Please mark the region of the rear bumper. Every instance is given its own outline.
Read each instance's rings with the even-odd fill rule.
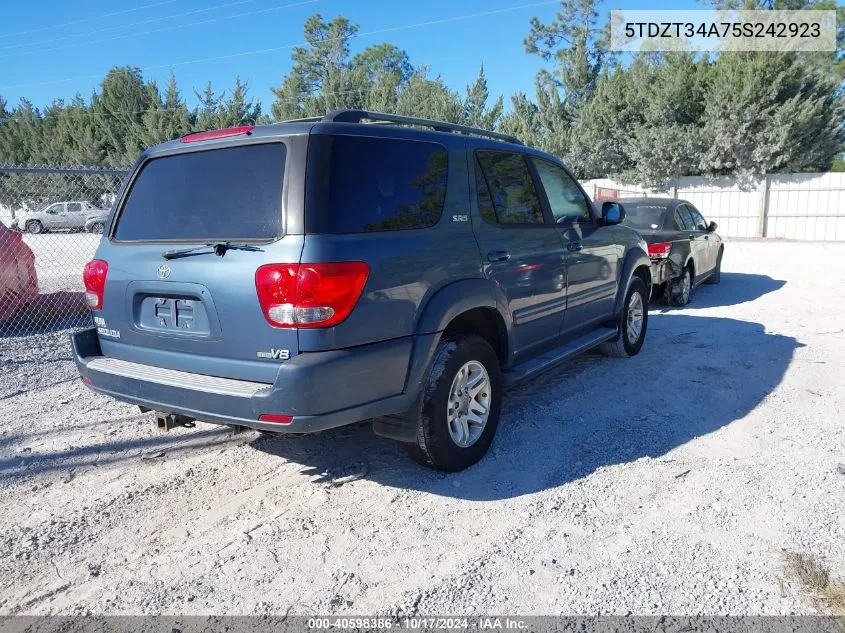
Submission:
[[[147,407],[161,412],[181,414],[205,422],[243,426],[274,432],[309,433],[354,423],[374,417],[401,413],[410,408],[418,393],[424,371],[436,343],[437,334],[416,336],[343,350],[301,354],[281,364],[275,382],[271,384],[221,378],[171,370],[104,357],[94,328],[71,335],[74,358],[81,376],[91,389],[122,401]],[[263,414],[292,415],[293,421],[287,424],[261,422],[257,419]]]
[[[676,277],[680,274],[680,270],[676,264],[670,259],[651,259],[652,285],[660,285]]]

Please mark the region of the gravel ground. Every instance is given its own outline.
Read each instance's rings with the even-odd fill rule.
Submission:
[[[783,571],[782,549],[818,554],[838,576],[845,576],[845,476],[836,471],[845,458],[845,397],[841,388],[845,349],[842,314],[845,309],[845,244],[728,242],[721,285],[700,287],[686,310],[652,306],[647,343],[639,357],[622,361],[591,354],[508,393],[498,434],[488,458],[461,474],[443,476],[411,463],[398,444],[376,438],[365,424],[307,437],[269,438],[208,425],[158,435],[148,414],[87,391],[76,378],[63,333],[0,339],[0,410],[6,418],[0,436],[0,614],[258,614],[271,613],[768,614],[817,613],[813,600]]]
[[[23,233],[23,240],[35,254],[35,264],[41,294],[62,291],[84,291],[82,280],[82,268],[93,256],[101,236],[87,233],[56,232],[37,235]]]

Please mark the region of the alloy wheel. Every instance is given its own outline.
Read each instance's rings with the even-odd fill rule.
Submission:
[[[455,375],[450,389],[447,406],[447,423],[450,435],[455,444],[464,448],[471,446],[480,438],[488,421],[491,401],[491,382],[487,371],[483,365],[476,361],[469,361],[462,366]]]
[[[633,292],[628,303],[626,327],[626,331],[628,342],[633,345],[638,341],[642,330],[644,315],[644,306],[642,297],[639,292]]]

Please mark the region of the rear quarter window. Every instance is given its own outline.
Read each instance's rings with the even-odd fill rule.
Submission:
[[[399,139],[335,135],[316,135],[311,138],[309,149],[306,232],[342,234],[414,229],[432,226],[439,221],[445,201],[448,169],[448,153],[444,147],[436,143]]]
[[[169,241],[270,240],[280,236],[282,190],[286,151],[284,143],[263,143],[176,154],[152,159],[143,164],[131,187],[119,213],[113,238],[119,241]]]

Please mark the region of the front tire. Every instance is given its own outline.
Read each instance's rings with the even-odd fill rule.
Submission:
[[[104,231],[104,223],[100,222],[93,223],[90,229],[90,232],[94,234],[102,234]]]
[[[704,283],[709,284],[718,284],[720,281],[721,266],[723,254],[723,248],[720,248],[717,258],[716,266],[710,275],[705,281]]]
[[[43,225],[38,220],[33,220],[26,223],[26,229],[28,233],[37,235],[43,233]]]
[[[645,339],[648,321],[648,311],[647,306],[648,296],[645,284],[641,278],[634,276],[632,280],[623,303],[623,307],[618,324],[618,333],[616,338],[600,345],[600,351],[609,356],[618,357],[631,357],[636,355],[641,349]]]
[[[418,462],[428,467],[447,472],[460,471],[478,462],[486,453],[494,437],[499,420],[503,387],[499,360],[489,343],[479,336],[464,336],[457,338],[444,338],[438,345],[432,361],[429,376],[421,396],[418,413],[416,440],[409,447],[410,454]]]

